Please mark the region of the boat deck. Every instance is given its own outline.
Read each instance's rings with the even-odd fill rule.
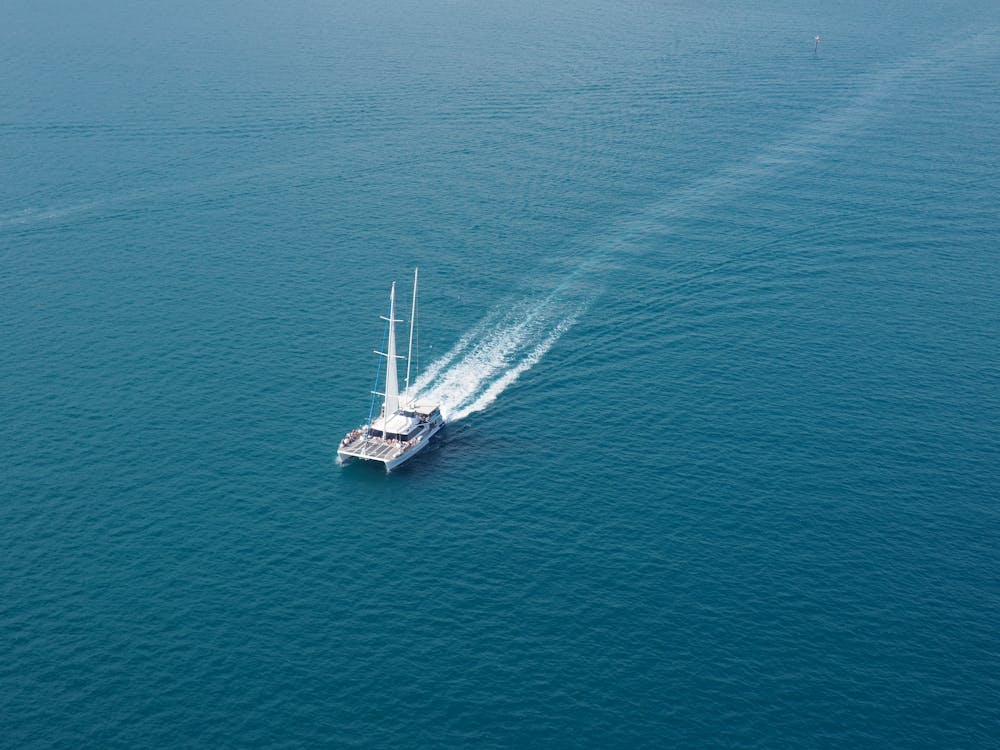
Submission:
[[[340,446],[338,450],[338,454],[348,455],[367,460],[372,460],[384,462],[389,462],[406,452],[404,447],[396,441],[389,442],[377,437],[371,437],[367,439],[362,435],[349,442]]]

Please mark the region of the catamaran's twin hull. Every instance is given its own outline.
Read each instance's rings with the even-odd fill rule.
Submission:
[[[406,363],[405,393],[401,394],[398,386],[397,359],[404,359],[396,354],[395,325],[403,321],[395,319],[395,281],[391,285],[389,297],[389,315],[383,318],[386,322],[385,351],[375,351],[386,359],[385,391],[373,391],[372,409],[374,409],[374,397],[380,395],[384,398],[380,415],[362,428],[351,432],[342,440],[338,452],[338,459],[355,458],[383,463],[388,472],[421,451],[433,435],[437,433],[444,423],[439,404],[414,398],[410,388],[410,365],[412,358],[416,312],[418,273],[415,268],[410,321],[410,331]]]
[[[402,445],[397,441],[388,441],[375,437],[366,437],[362,434],[342,444],[338,450],[338,456],[342,461],[351,458],[383,463],[388,473],[421,451],[435,434],[440,430],[443,424],[435,424],[421,434],[418,440],[407,446]]]

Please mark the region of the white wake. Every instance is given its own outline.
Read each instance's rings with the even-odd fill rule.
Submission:
[[[723,201],[736,194],[751,191],[791,170],[803,167],[837,144],[842,136],[855,130],[877,115],[884,101],[897,91],[917,85],[926,74],[963,52],[978,54],[990,48],[991,36],[981,34],[969,40],[948,40],[930,54],[923,54],[863,78],[857,93],[746,157],[646,205],[611,227],[583,253],[565,281],[540,301],[528,300],[498,307],[415,380],[413,389],[418,398],[439,402],[446,421],[454,422],[489,406],[526,371],[538,363],[589,306],[600,290],[586,286],[598,285],[607,265],[638,250],[640,239],[669,231],[674,220]]]
[[[575,322],[586,305],[579,300],[570,302],[554,294],[541,301],[517,303],[505,311],[499,307],[467,334],[447,353],[432,363],[414,383],[414,389],[419,398],[439,402],[445,421],[453,423],[487,407],[523,373],[539,362],[558,340]]]

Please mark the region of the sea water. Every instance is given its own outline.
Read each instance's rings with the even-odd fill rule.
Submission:
[[[494,2],[79,3],[9,0],[0,9],[0,745],[7,747],[989,747],[1000,733],[1000,517],[1000,5],[982,0],[941,3]],[[340,437],[367,419],[390,282],[399,281],[402,305],[414,266],[422,269],[416,388],[441,400],[450,423],[429,448],[397,472],[333,461]]]

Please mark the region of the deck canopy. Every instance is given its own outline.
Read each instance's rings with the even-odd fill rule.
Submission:
[[[390,416],[387,420],[381,417],[375,420],[372,424],[373,429],[388,435],[407,435],[421,422],[418,416],[408,416],[402,412],[398,412]]]
[[[416,400],[407,406],[413,412],[421,416],[428,416],[439,408],[439,404],[428,401],[416,401]]]

